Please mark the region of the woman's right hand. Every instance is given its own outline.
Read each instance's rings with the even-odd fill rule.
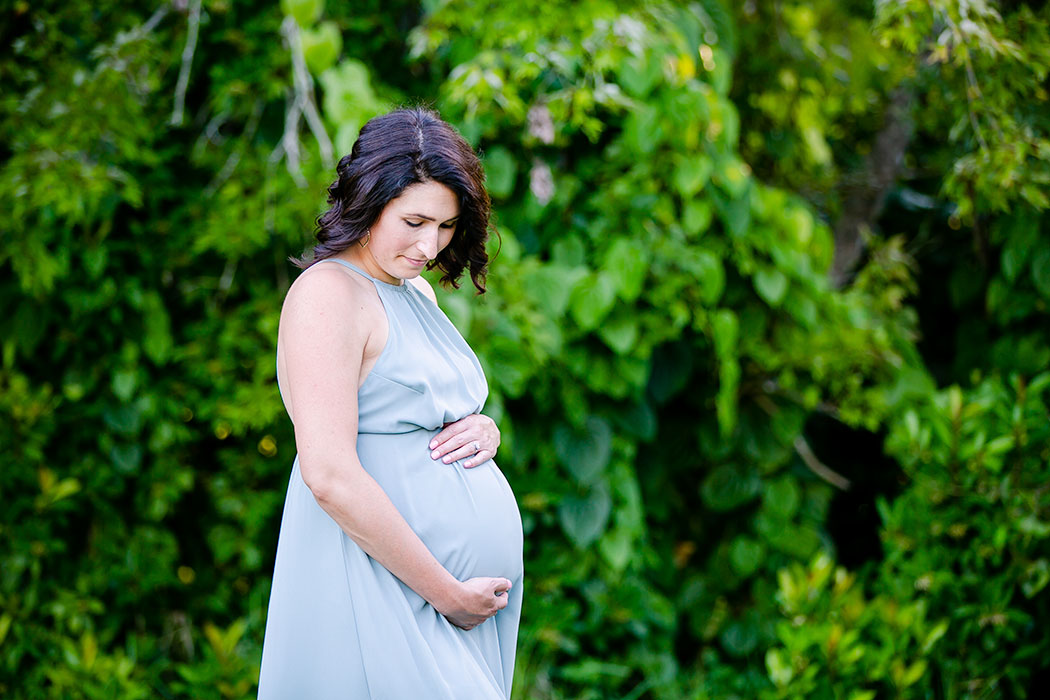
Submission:
[[[511,582],[505,578],[476,577],[460,583],[451,600],[440,608],[434,607],[454,625],[465,630],[470,630],[498,612],[507,605]]]

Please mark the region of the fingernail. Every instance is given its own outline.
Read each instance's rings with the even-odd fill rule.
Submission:
[[[437,459],[438,455],[438,453],[435,449],[435,451],[433,451],[431,455],[432,459]]]
[[[451,458],[450,456],[446,456],[443,458],[443,462],[446,463],[446,464],[451,462]]]
[[[429,445],[430,448],[432,449],[436,447],[436,440],[432,440]]]

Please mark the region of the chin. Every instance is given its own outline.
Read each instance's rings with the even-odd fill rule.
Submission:
[[[420,276],[426,268],[426,265],[421,266],[417,266],[410,264],[406,264],[401,266],[396,276],[405,279],[411,279]]]

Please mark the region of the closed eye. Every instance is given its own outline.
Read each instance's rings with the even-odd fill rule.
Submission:
[[[454,229],[457,225],[457,221],[454,221],[441,224],[441,228],[448,229]],[[420,227],[424,222],[412,222],[406,220],[405,223],[411,227],[416,228]]]

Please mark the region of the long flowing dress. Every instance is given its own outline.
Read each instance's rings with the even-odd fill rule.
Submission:
[[[341,260],[330,258],[373,281],[389,321],[388,341],[359,391],[359,431],[356,448],[361,462],[437,559],[459,580],[480,576],[504,576],[513,583],[506,608],[468,632],[454,626],[421,597],[363,551],[318,504],[300,474],[298,455],[293,462],[280,531],[262,655],[258,698],[264,700],[390,699],[505,700],[510,696],[522,598],[523,538],[520,514],[508,482],[492,460],[467,470],[459,460],[448,465],[430,458],[429,442],[446,424],[480,411],[487,396],[487,383],[476,356],[444,313],[412,284],[388,284]]]

